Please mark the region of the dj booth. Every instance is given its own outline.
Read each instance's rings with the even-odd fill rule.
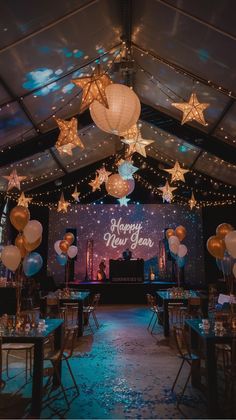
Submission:
[[[144,283],[144,259],[138,259],[136,260],[109,260],[109,274],[110,272],[109,278],[112,283]]]

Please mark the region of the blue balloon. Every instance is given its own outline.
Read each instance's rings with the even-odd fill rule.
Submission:
[[[39,272],[43,265],[43,260],[40,254],[36,252],[32,252],[25,257],[23,261],[23,269],[26,276],[30,277],[34,275]]]
[[[67,262],[67,256],[64,254],[57,254],[56,257],[57,262],[62,266],[65,266]]]
[[[222,260],[218,259],[216,259],[216,263],[218,268],[223,274],[227,276],[231,275],[233,266],[235,261],[235,260],[232,256],[228,255],[230,254],[226,251],[225,250],[224,257]]]
[[[176,261],[179,268],[183,268],[185,265],[186,261],[185,257],[181,257],[177,256]]]
[[[175,260],[177,259],[177,254],[174,254],[171,250],[170,253],[171,257]]]

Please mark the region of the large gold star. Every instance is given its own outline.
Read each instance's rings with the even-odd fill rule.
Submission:
[[[137,124],[134,124],[130,129],[122,133],[121,132],[121,137],[124,137],[126,139],[134,139],[138,137],[139,133],[139,129]]]
[[[207,125],[203,114],[203,111],[209,107],[209,103],[200,103],[197,98],[196,93],[192,93],[190,97],[189,102],[179,103],[172,103],[172,105],[183,112],[182,121],[181,123],[182,125],[187,122],[192,121],[194,120],[203,125]]]
[[[188,202],[191,210],[196,206],[197,202],[195,198],[193,191],[190,199]]]
[[[173,196],[172,192],[178,188],[174,187],[170,187],[170,186],[167,180],[165,186],[161,187],[158,187],[158,189],[162,191],[162,194],[163,202],[167,201],[165,202],[171,203]]]
[[[106,73],[102,72],[99,64],[95,69],[91,76],[85,76],[77,79],[71,80],[74,84],[83,89],[80,112],[81,113],[86,109],[92,104],[95,99],[101,104],[108,108],[108,104],[105,92],[106,87],[112,83],[112,81]]]
[[[18,200],[18,203],[17,204],[24,207],[28,208],[29,203],[33,200],[32,199],[31,197],[25,197],[25,196],[24,192],[22,192]]]
[[[15,187],[16,188],[19,190],[21,189],[20,185],[21,181],[25,180],[28,177],[24,176],[19,176],[18,177],[17,172],[14,168],[9,176],[4,176],[2,177],[9,181],[8,182],[7,191],[9,191]]]
[[[75,201],[79,202],[79,198],[80,192],[77,191],[77,187],[76,185],[74,192],[71,194]]]
[[[101,168],[96,171],[99,179],[100,183],[101,184],[105,182],[105,184],[108,180],[109,175],[113,174],[112,173],[112,172],[107,171],[105,167],[103,167]]]
[[[68,121],[61,119],[56,119],[56,121],[60,130],[60,133],[56,143],[55,142],[55,146],[59,152],[60,153],[65,153],[71,156],[72,156],[72,149],[76,147],[80,147],[80,148],[84,149],[84,146],[79,136],[78,135],[78,123],[77,119],[73,117],[70,121]]]
[[[67,213],[68,207],[71,204],[67,201],[65,201],[65,200],[63,192],[61,194],[60,200],[58,202],[57,212],[62,212]]]
[[[180,162],[176,161],[174,167],[170,169],[165,169],[163,170],[171,174],[171,183],[175,181],[181,181],[185,182],[184,174],[190,171],[181,168],[179,163]]]
[[[92,180],[89,184],[92,188],[92,192],[94,192],[99,189],[100,191],[100,186],[101,184],[99,178],[99,176],[96,176],[94,180]]]
[[[146,157],[146,152],[145,147],[149,145],[155,141],[153,140],[151,140],[143,139],[141,134],[140,130],[138,130],[138,134],[134,136],[135,137],[121,139],[121,141],[129,146],[128,154],[129,156],[136,152],[145,157]],[[135,129],[134,132],[135,134]]]

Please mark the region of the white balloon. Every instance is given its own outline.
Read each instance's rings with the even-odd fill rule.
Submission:
[[[21,259],[21,255],[20,251],[17,247],[17,246],[12,245],[8,245],[3,248],[1,255],[2,262],[5,266],[5,267],[14,272],[18,267],[20,265]]]
[[[236,263],[234,263],[233,268],[232,272],[233,271],[234,278],[235,277],[236,279]]]
[[[27,242],[32,243],[36,242],[42,235],[43,229],[42,225],[39,221],[35,220],[30,220],[26,225],[23,231],[25,237],[27,241]]]
[[[177,243],[173,243],[169,245],[170,251],[175,254],[178,254],[179,246],[181,246]]]
[[[168,239],[169,247],[171,244],[175,244],[173,243],[180,245],[180,242],[177,236],[172,236]]]
[[[72,245],[71,245],[68,250],[67,253],[67,254],[70,258],[74,258],[77,254],[78,252],[78,248],[76,246]]]
[[[180,244],[178,251],[178,256],[182,258],[183,257],[187,254],[188,249],[187,249],[186,245],[182,244]]]
[[[60,249],[59,245],[61,241],[62,240],[57,240],[54,244],[54,249],[58,255],[61,255],[62,254],[62,250]]]
[[[225,237],[225,243],[228,253],[234,258],[236,258],[236,230],[229,232]]]

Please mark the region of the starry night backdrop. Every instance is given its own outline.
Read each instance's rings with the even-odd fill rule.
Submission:
[[[68,213],[62,214],[55,211],[50,211],[49,228],[49,242],[48,267],[57,282],[64,282],[64,267],[60,266],[56,260],[56,254],[54,250],[54,242],[63,238],[67,228],[75,228],[77,232],[78,255],[75,264],[75,279],[84,281],[86,268],[86,244],[88,239],[94,239],[94,280],[102,257],[106,262],[106,273],[109,278],[109,259],[121,258],[123,250],[127,248],[131,249],[133,258],[156,259],[158,252],[159,242],[164,236],[164,228],[175,228],[179,225],[183,225],[187,230],[187,235],[183,242],[188,247],[188,254],[186,259],[185,274],[186,281],[191,284],[204,282],[204,272],[202,226],[201,210],[190,210],[174,204],[161,205],[157,204],[133,205],[126,206],[112,205],[90,204],[88,205],[72,205]],[[114,243],[115,240],[121,242],[121,244]]]

